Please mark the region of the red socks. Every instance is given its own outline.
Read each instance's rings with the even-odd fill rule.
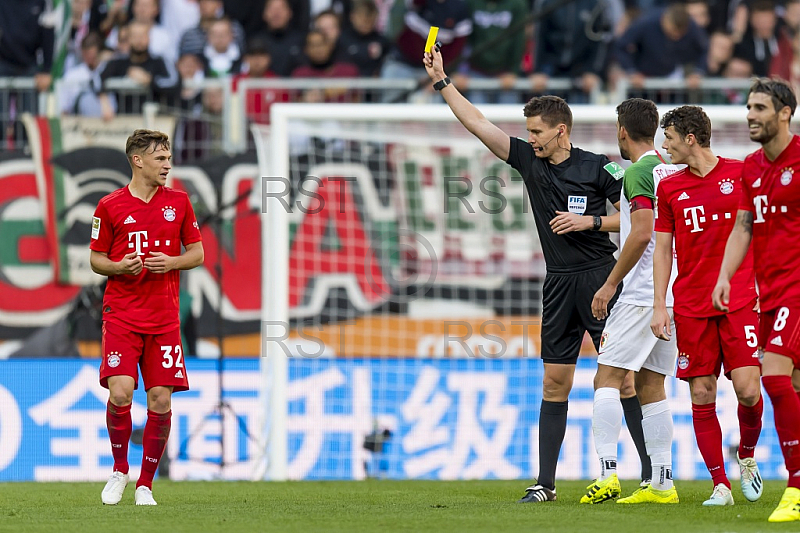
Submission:
[[[127,474],[129,470],[128,457],[128,447],[132,431],[131,408],[131,404],[124,406],[116,406],[109,401],[107,404],[107,413],[106,420],[114,461],[114,470]]]
[[[703,405],[692,404],[693,425],[699,450],[712,477],[715,486],[721,483],[730,488],[730,483],[726,475],[722,447],[722,431],[716,413],[716,402]]]
[[[762,377],[762,382],[772,402],[776,429],[789,476],[788,481],[788,486],[800,489],[800,422],[800,399],[793,388],[790,376],[774,375]]]
[[[148,410],[148,418],[144,429],[143,438],[143,454],[141,474],[136,484],[137,488],[143,485],[152,489],[152,481],[157,470],[159,462],[165,449],[171,426],[171,410],[163,414],[155,413]]]
[[[758,402],[754,405],[749,407],[740,403],[738,406],[738,417],[740,432],[740,442],[738,452],[739,458],[752,458],[759,438],[762,426],[763,402],[763,398],[760,396]]]

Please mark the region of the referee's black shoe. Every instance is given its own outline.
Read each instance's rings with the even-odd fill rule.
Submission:
[[[556,501],[556,493],[555,489],[549,489],[538,484],[534,484],[526,489],[526,494],[516,503],[534,503],[550,501]]]

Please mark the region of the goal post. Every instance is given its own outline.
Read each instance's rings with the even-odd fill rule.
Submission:
[[[271,124],[253,126],[261,176],[255,203],[262,211],[262,360],[264,418],[260,428],[267,453],[254,477],[276,480],[291,479],[363,478],[381,471],[390,477],[532,477],[539,412],[535,390],[538,382],[539,319],[544,262],[524,186],[516,172],[495,157],[457,121],[446,105],[318,104],[276,104],[271,107]],[[573,106],[571,142],[622,163],[617,146],[615,106]],[[713,125],[712,146],[716,154],[740,159],[757,148],[748,138],[745,107],[706,106]],[[585,422],[570,429],[565,477],[588,478],[594,469]],[[527,137],[522,106],[479,106],[486,117],[511,136]],[[432,421],[449,432],[451,445],[417,438]],[[478,411],[470,420],[484,432],[477,437],[459,417],[467,417],[465,402]],[[394,440],[382,460],[375,449],[385,430]],[[590,401],[590,382],[574,393],[585,409]],[[678,474],[690,478],[703,475],[687,462]],[[488,452],[487,443],[505,447],[503,457]],[[620,462],[638,462],[630,447]],[[589,363],[578,370],[589,377],[594,372]],[[581,353],[594,353],[588,338]],[[660,149],[664,134],[659,130],[655,146]],[[691,425],[678,429],[691,437]],[[673,399],[683,394],[675,387]]]

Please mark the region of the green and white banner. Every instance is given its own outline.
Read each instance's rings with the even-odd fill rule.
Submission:
[[[141,117],[117,116],[113,122],[106,122],[101,119],[69,116],[52,119],[25,115],[23,119],[30,143],[40,197],[44,200],[44,222],[47,239],[54,254],[55,279],[59,284],[84,285],[101,282],[101,278],[92,272],[89,263],[90,222],[97,203],[104,196],[130,182],[130,168],[124,150],[127,138],[136,129],[144,126]],[[175,120],[169,117],[157,117],[152,127],[173,136]]]

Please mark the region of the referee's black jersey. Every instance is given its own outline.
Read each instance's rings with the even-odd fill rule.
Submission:
[[[556,211],[571,212],[583,215],[607,215],[606,198],[612,203],[619,202],[622,185],[622,170],[604,155],[591,153],[572,146],[569,158],[556,166],[544,158],[537,158],[532,145],[518,138],[510,137],[510,148],[507,163],[520,173],[524,181],[532,208],[548,271],[556,273],[579,272],[611,258],[616,249],[607,232],[585,231],[556,235],[549,226],[549,222],[556,216]]]

